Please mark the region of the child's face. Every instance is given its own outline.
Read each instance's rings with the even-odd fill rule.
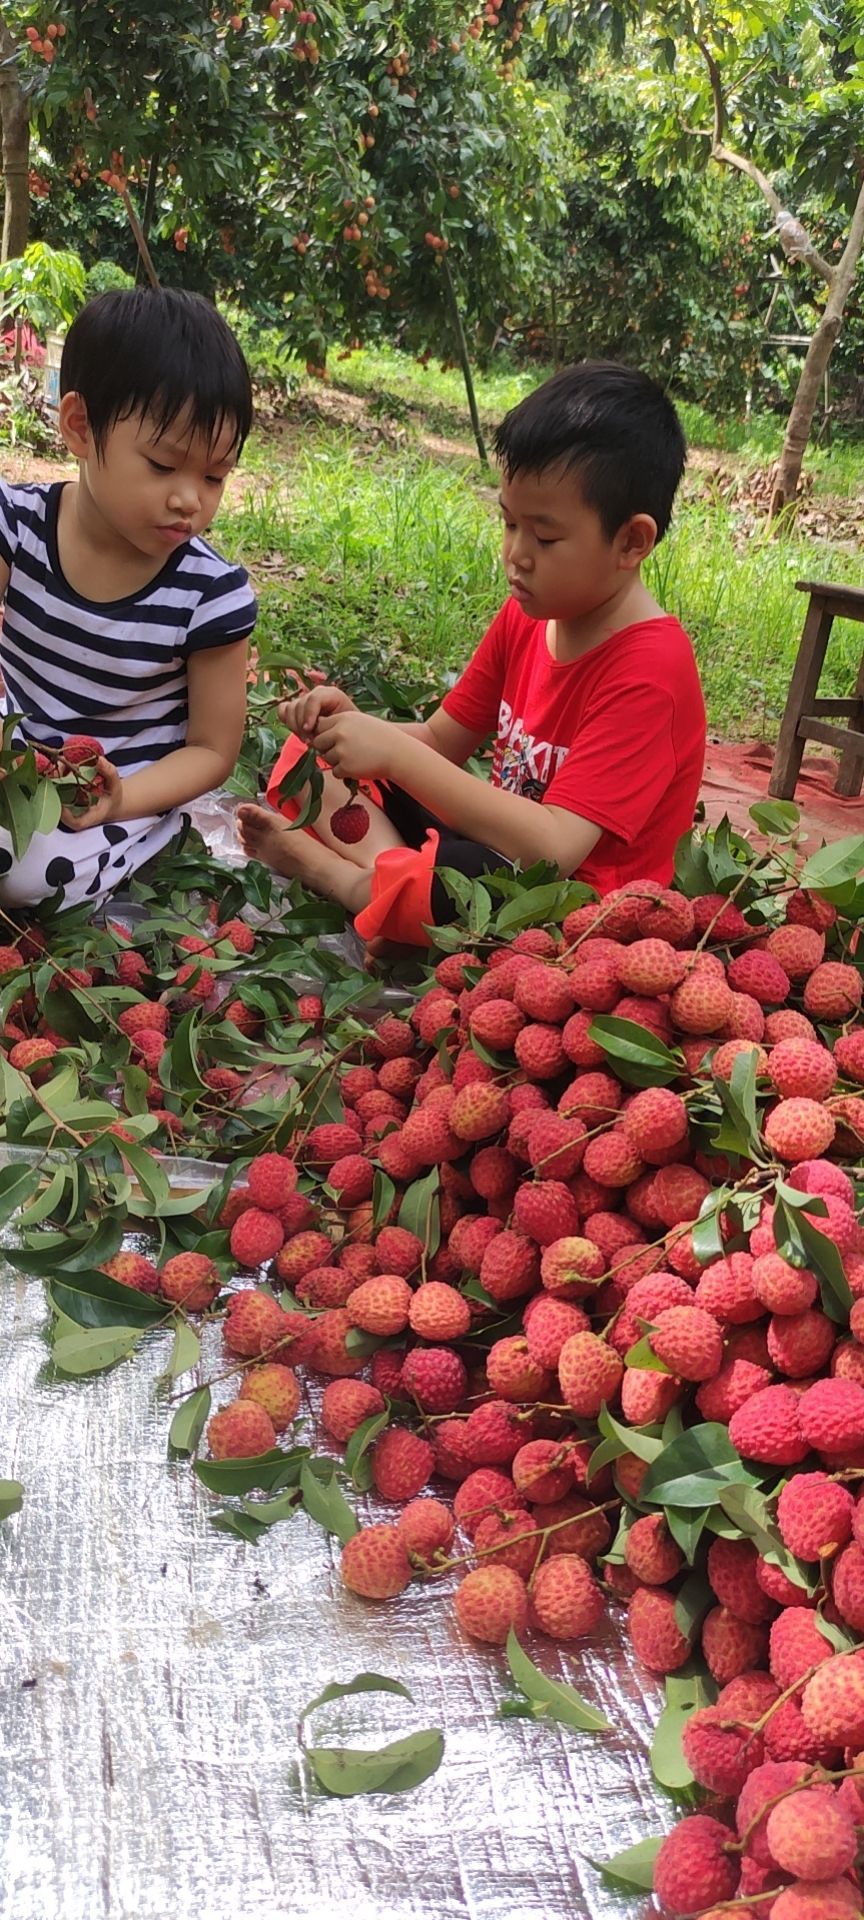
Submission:
[[[539,619],[574,620],[589,614],[614,598],[652,547],[657,528],[647,515],[637,515],[609,541],[596,510],[585,503],[576,477],[558,465],[538,475],[523,473],[502,480],[499,497],[504,521],[503,558],[511,594],[531,617]]]
[[[195,535],[205,532],[215,517],[228,475],[236,463],[232,424],[223,425],[214,443],[192,430],[181,414],[161,434],[152,416],[138,413],[118,422],[110,429],[102,453],[98,456],[87,428],[89,447],[82,460],[82,482],[101,517],[134,551],[162,560]]]

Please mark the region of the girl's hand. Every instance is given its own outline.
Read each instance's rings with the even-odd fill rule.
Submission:
[[[390,774],[392,757],[403,741],[401,730],[391,722],[352,709],[321,720],[316,730],[314,743],[317,751],[336,775],[344,779],[386,777]]]
[[[64,825],[76,832],[102,824],[118,817],[123,795],[123,781],[115,766],[103,757],[96,764],[103,781],[103,791],[95,796],[91,804],[83,810],[74,810],[64,807],[61,812],[61,820]]]
[[[278,712],[280,720],[294,733],[311,744],[315,741],[317,729],[320,721],[340,713],[356,711],[353,701],[342,689],[332,685],[321,685],[279,703]]]

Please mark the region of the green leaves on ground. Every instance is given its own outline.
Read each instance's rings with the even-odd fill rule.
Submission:
[[[622,1850],[605,1862],[592,1860],[591,1864],[608,1880],[632,1893],[652,1890],[655,1863],[662,1841],[662,1836],[652,1836]]]
[[[683,1754],[682,1737],[684,1728],[694,1712],[713,1703],[717,1693],[716,1686],[707,1674],[695,1671],[691,1674],[670,1674],[665,1681],[665,1705],[659,1718],[650,1749],[650,1763],[654,1777],[660,1785],[670,1791],[680,1791],[694,1784],[694,1777]]]
[[[20,1510],[23,1502],[24,1490],[21,1483],[13,1480],[0,1480],[0,1521]]]
[[[338,1538],[343,1547],[359,1529],[356,1518],[338,1485],[335,1463],[328,1461],[314,1462],[307,1459],[300,1470],[300,1485],[304,1507],[312,1519]],[[324,1468],[329,1468],[329,1474],[324,1473]]]
[[[427,1729],[414,1732],[376,1749],[340,1747],[307,1747],[302,1731],[304,1722],[323,1706],[358,1694],[385,1693],[397,1695],[413,1704],[413,1695],[402,1682],[375,1673],[365,1672],[344,1683],[331,1682],[300,1713],[302,1750],[319,1784],[328,1793],[341,1798],[376,1792],[403,1792],[420,1785],[438,1769],[444,1752],[444,1735],[437,1729]]]
[[[81,1376],[105,1370],[130,1357],[142,1337],[140,1329],[125,1327],[101,1326],[96,1328],[76,1328],[74,1332],[63,1332],[53,1341],[52,1350],[53,1363],[58,1372],[72,1376]]]
[[[513,1679],[530,1704],[530,1715],[536,1719],[550,1719],[580,1731],[605,1732],[611,1730],[610,1724],[598,1710],[590,1706],[570,1683],[551,1679],[541,1672],[524,1651],[512,1628],[506,1641],[505,1655]]]
[[[172,1452],[182,1455],[191,1455],[196,1449],[210,1412],[211,1398],[209,1386],[203,1385],[186,1398],[174,1416],[169,1432],[169,1447]]]

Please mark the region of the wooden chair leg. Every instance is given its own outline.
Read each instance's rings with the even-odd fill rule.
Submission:
[[[833,620],[833,613],[825,608],[815,596],[811,596],[791,680],[768,787],[769,796],[786,799],[793,798],[806,742],[798,735],[798,725],[802,716],[812,709],[812,702],[816,696]]]
[[[841,755],[835,787],[838,796],[853,797],[861,793],[864,786],[864,755],[858,753],[852,748],[846,748]],[[855,690],[855,697],[860,701],[860,710],[853,724],[856,728],[864,730],[864,655],[862,655]]]

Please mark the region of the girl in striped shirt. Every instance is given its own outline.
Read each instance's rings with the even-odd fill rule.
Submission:
[[[211,304],[199,296],[171,289],[133,289],[101,295],[84,308],[69,331],[61,363],[59,425],[67,447],[78,463],[78,481],[18,486],[0,482],[0,592],[6,592],[0,646],[3,712],[20,714],[19,734],[35,747],[57,747],[73,733],[94,736],[103,744],[102,792],[84,814],[65,813],[55,833],[34,836],[23,859],[14,860],[8,836],[0,831],[0,905],[15,910],[50,900],[56,907],[101,901],[171,840],[181,826],[183,805],[225,781],[236,761],[245,718],[247,641],[257,612],[246,572],[224,561],[205,538],[251,425],[252,404],[249,372],[235,337]]]

